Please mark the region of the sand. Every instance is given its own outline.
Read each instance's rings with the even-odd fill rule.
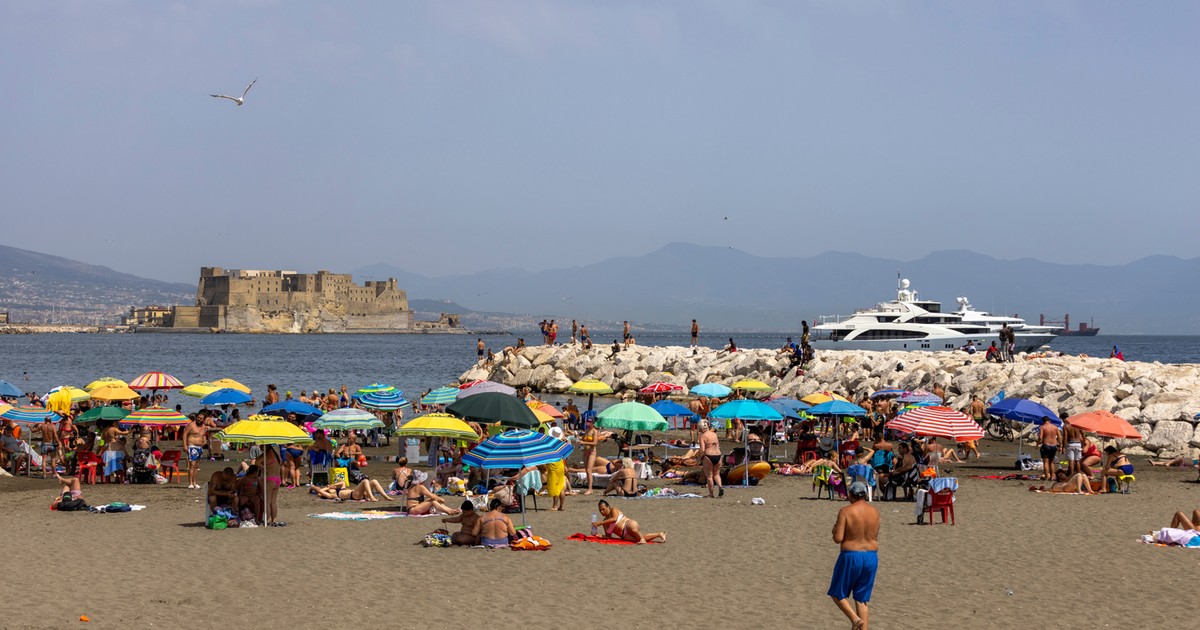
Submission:
[[[809,478],[770,475],[759,488],[729,490],[723,499],[613,500],[646,531],[667,530],[667,544],[634,547],[568,542],[564,537],[587,529],[595,498],[572,495],[564,512],[537,511],[528,517],[536,533],[556,543],[548,552],[424,548],[413,544],[441,524],[437,518],[344,522],[307,518],[309,513],[365,509],[373,505],[318,502],[303,488],[282,491],[279,510],[288,527],[210,531],[201,527],[201,492],[180,486],[85,485],[85,499],[92,505],[116,500],[148,505],[145,511],[125,514],[56,513],[46,509],[56,491],[53,480],[0,479],[0,529],[7,539],[3,628],[79,627],[82,614],[97,628],[193,625],[261,628],[470,626],[552,628],[565,626],[644,627],[687,625],[780,628],[849,626],[825,594],[837,551],[829,532],[840,503],[815,499]],[[873,628],[1165,627],[1194,616],[1192,580],[1200,551],[1142,545],[1137,536],[1167,524],[1173,511],[1197,509],[1195,470],[1140,467],[1134,494],[1091,497],[1028,493],[1029,482],[968,479],[969,474],[1006,474],[1012,445],[1000,444],[979,463],[948,467],[960,480],[956,526],[916,526],[911,503],[875,502],[883,518],[879,575],[871,604]],[[384,478],[391,467],[374,463],[367,472]],[[205,478],[220,462],[204,462]],[[751,506],[752,497],[763,497],[767,505]]]

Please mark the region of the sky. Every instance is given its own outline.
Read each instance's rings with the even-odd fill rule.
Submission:
[[[729,246],[759,255],[811,255],[835,249],[912,260],[943,249],[968,249],[1002,258],[1032,257],[1053,262],[1119,264],[1154,254],[1196,257],[1199,226],[1200,5],[1192,2],[708,2],[345,2],[258,1],[154,2],[5,0],[0,2],[1,182],[5,212],[0,242],[164,280],[194,282],[200,266],[338,271],[384,262],[429,276],[505,267],[542,270],[642,254],[674,241]],[[243,107],[208,94],[238,94],[257,77]]]

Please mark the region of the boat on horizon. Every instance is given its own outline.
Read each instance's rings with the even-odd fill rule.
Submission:
[[[899,279],[896,298],[867,309],[861,309],[849,316],[822,317],[819,324],[813,326],[810,341],[815,350],[848,350],[852,349],[881,351],[896,350],[951,351],[961,349],[971,343],[981,352],[992,342],[999,344],[999,332],[1006,323],[1015,333],[1014,352],[1028,352],[1036,350],[1052,341],[1056,335],[1050,327],[1030,325],[1020,318],[991,314],[973,309],[965,297],[959,298],[959,311],[943,312],[941,302],[920,299],[907,279]]]

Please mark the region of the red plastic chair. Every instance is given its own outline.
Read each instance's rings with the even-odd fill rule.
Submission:
[[[941,513],[943,525],[947,522],[947,511],[949,514],[951,526],[956,524],[953,501],[954,491],[949,489],[945,489],[938,492],[928,494],[930,498],[930,503],[925,507],[924,511],[930,525],[934,525],[933,516],[934,512],[936,511]]]
[[[76,454],[77,475],[81,483],[96,484],[97,468],[103,465],[102,459],[93,452],[85,451],[81,451]]]
[[[179,464],[182,456],[182,452],[178,450],[164,451],[159,459],[158,473],[166,478],[169,482],[173,479],[178,482],[180,475]],[[173,476],[169,471],[174,471]]]

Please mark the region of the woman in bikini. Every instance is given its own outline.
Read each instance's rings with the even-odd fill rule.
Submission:
[[[665,531],[646,534],[641,533],[637,522],[624,515],[620,510],[609,505],[607,501],[601,499],[598,503],[598,511],[603,520],[595,522],[593,526],[603,529],[606,538],[614,538],[638,544],[643,544],[655,540],[665,543],[667,539]]]
[[[267,505],[267,526],[283,526],[287,524],[276,520],[278,511],[277,500],[279,489],[282,484],[282,466],[279,454],[272,445],[265,445],[263,449],[263,455],[255,462],[266,469],[266,482],[265,489]]]
[[[633,459],[626,457],[619,460],[621,465],[611,479],[609,484],[603,492],[604,496],[613,495],[628,497],[634,497],[639,496],[645,492],[645,486],[639,487],[636,482],[636,473],[634,469]]]
[[[1107,478],[1119,478],[1123,476],[1130,476],[1134,473],[1134,468],[1127,456],[1123,453],[1114,445],[1110,445],[1103,448],[1107,458],[1102,470],[1102,477],[1105,482],[1101,492],[1106,494],[1108,490]]]
[[[1099,494],[1093,490],[1090,480],[1086,475],[1079,473],[1072,475],[1060,470],[1056,472],[1056,480],[1059,482],[1052,485],[1048,488],[1042,487],[1036,488],[1031,486],[1029,491],[1043,491],[1052,493],[1075,494]]]
[[[586,475],[587,489],[584,495],[589,495],[593,493],[593,469],[596,465],[597,453],[597,449],[600,439],[600,432],[594,427],[594,420],[589,418],[586,423],[586,431],[579,441],[584,450],[583,454],[584,460],[584,471]]]
[[[283,478],[287,483],[287,487],[296,487],[300,485],[300,480],[301,470],[305,453],[305,449],[295,444],[289,444],[280,449],[283,457]]]
[[[483,547],[496,548],[508,547],[512,539],[516,537],[516,531],[510,518],[502,511],[503,503],[500,499],[493,499],[489,504],[489,510],[476,523],[472,529],[471,533]]]
[[[1101,453],[1095,442],[1085,435],[1082,444],[1082,458],[1080,462],[1080,471],[1090,477],[1093,472],[1093,467],[1100,465],[1103,460]]]
[[[405,492],[404,505],[406,512],[412,515],[419,515],[435,513],[441,513],[453,515],[458,513],[458,511],[446,505],[442,500],[427,489],[424,484],[429,475],[423,471],[415,470],[410,477],[408,486]]]
[[[343,482],[338,482],[334,484],[313,489],[313,493],[323,499],[347,501],[349,500],[358,501],[364,500],[374,502],[380,501],[376,493],[387,501],[395,501],[384,492],[382,487],[377,481],[370,479],[365,479],[353,488],[347,488]]]
[[[702,456],[703,473],[708,490],[708,498],[724,495],[720,472],[721,453],[718,436],[707,420],[701,420],[699,424],[699,446]],[[714,496],[714,484],[718,490],[718,494]]]

